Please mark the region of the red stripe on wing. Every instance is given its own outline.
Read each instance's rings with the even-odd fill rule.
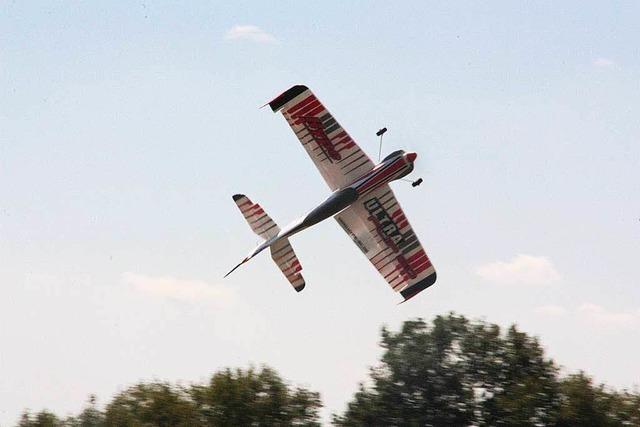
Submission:
[[[353,141],[350,141],[350,142],[336,150],[339,152],[340,152],[353,147],[356,145]]]
[[[411,263],[417,259],[422,256],[426,256],[426,253],[423,251],[425,250],[420,249],[419,251],[407,258],[407,262]]]
[[[298,111],[290,116],[293,118],[297,119],[298,117],[305,116],[310,116],[314,115],[312,114],[307,113],[317,108],[322,106],[318,100],[314,100],[308,104]],[[298,124],[302,121],[299,119],[293,123]]]
[[[415,273],[418,274],[422,272],[432,266],[432,265],[431,261],[427,259],[424,263],[414,269]]]
[[[290,108],[285,112],[288,114],[292,114],[306,105],[318,99],[312,94]]]

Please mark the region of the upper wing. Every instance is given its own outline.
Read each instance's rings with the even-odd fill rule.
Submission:
[[[274,112],[282,110],[283,115],[302,144],[316,165],[331,190],[342,188],[350,184],[356,179],[373,168],[374,164],[306,86],[298,85],[292,87],[269,103]]]
[[[351,206],[335,216],[337,221],[395,291],[399,291],[406,300],[435,283],[436,279],[436,272],[409,223],[389,186],[385,185],[357,201]]]

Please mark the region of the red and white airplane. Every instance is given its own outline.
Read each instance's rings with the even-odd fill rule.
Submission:
[[[306,285],[301,273],[302,267],[287,238],[332,216],[340,225],[394,290],[400,292],[406,301],[436,282],[436,272],[395,197],[388,183],[404,177],[412,171],[417,154],[413,152],[395,151],[375,165],[306,86],[295,85],[268,103],[274,112],[281,111],[285,118],[333,192],[331,196],[305,216],[280,229],[262,208],[243,194],[234,195],[233,199],[254,232],[266,239],[224,277],[265,249],[270,248],[272,258],[296,290],[301,291]]]

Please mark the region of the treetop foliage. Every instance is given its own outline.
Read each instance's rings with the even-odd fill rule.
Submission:
[[[451,313],[427,322],[421,319],[405,321],[397,333],[383,327],[380,342],[383,352],[380,362],[370,370],[370,378],[362,384],[347,405],[345,412],[332,417],[335,426],[593,426],[640,426],[640,393],[614,390],[594,383],[584,371],[561,377],[559,366],[546,355],[538,339],[521,331],[514,325],[504,330],[497,325],[482,321],[472,321],[460,315]],[[264,367],[260,369],[225,369],[214,374],[208,383],[184,386],[163,382],[139,383],[118,394],[101,410],[97,408],[94,397],[80,414],[63,419],[47,411],[32,414],[24,412],[19,427],[76,427],[217,426],[319,426],[320,394],[303,388],[290,386],[272,369]]]
[[[608,391],[604,386],[594,386],[591,379],[582,372],[562,378],[554,361],[546,357],[538,339],[522,332],[514,325],[504,331],[497,325],[481,321],[471,321],[462,316],[451,313],[444,316],[437,316],[430,324],[421,319],[406,321],[397,333],[382,328],[381,343],[384,352],[379,365],[371,369],[369,386],[362,385],[349,403],[344,414],[334,416],[333,423],[339,426],[572,426],[601,426],[640,425],[640,395],[636,393]]]
[[[62,419],[47,411],[43,411],[34,415],[24,412],[18,427],[163,427],[176,426],[180,427],[209,426],[319,426],[319,411],[321,403],[319,394],[300,387],[292,388],[271,368],[265,367],[259,369],[225,369],[214,374],[208,383],[183,386],[166,382],[154,382],[137,384],[118,394],[108,403],[103,411],[97,409],[94,398],[78,416],[72,416]]]

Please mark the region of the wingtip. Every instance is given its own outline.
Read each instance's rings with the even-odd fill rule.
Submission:
[[[302,291],[305,288],[306,284],[304,281],[302,284],[294,288],[298,293]]]
[[[422,280],[416,283],[410,287],[402,291],[401,290],[401,294],[404,298],[404,300],[397,304],[399,305],[405,302],[414,297],[419,293],[431,286],[437,281],[437,275],[435,271],[434,273],[428,276]]]
[[[234,201],[237,201],[242,198],[246,196],[242,194],[236,194],[232,196],[232,197]]]
[[[288,102],[308,89],[306,85],[299,84],[293,86],[275,98],[271,101],[267,103],[269,105],[273,112],[277,112],[281,108]]]

